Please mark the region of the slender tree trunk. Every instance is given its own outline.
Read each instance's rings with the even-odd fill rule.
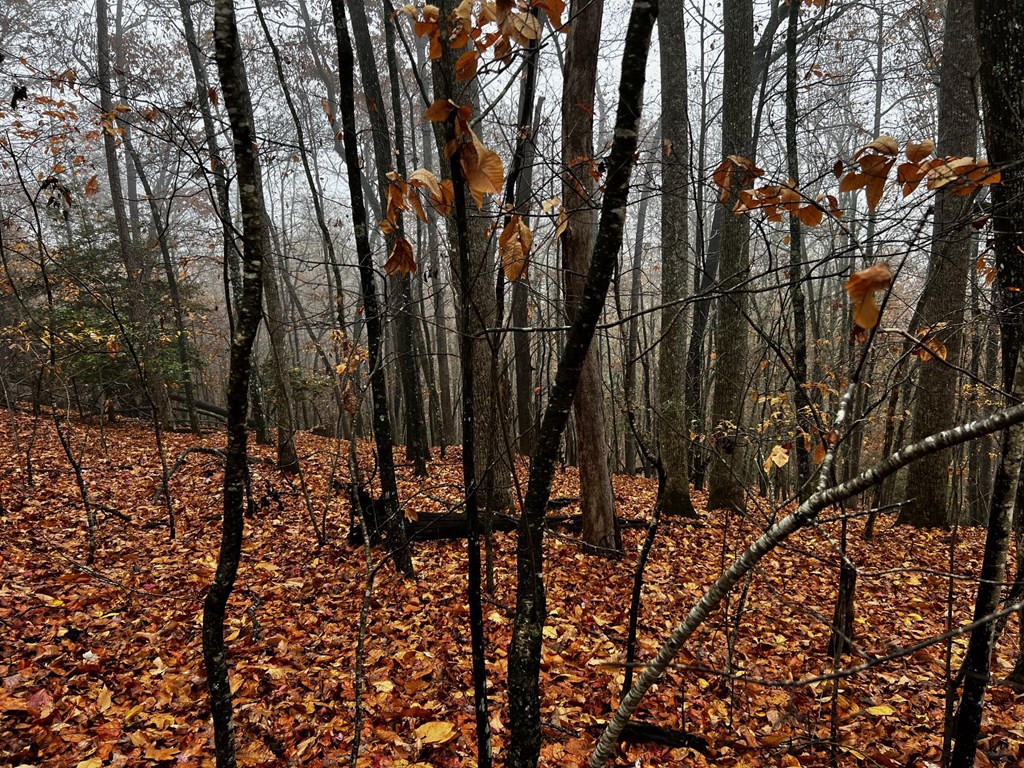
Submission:
[[[808,377],[807,369],[806,319],[803,286],[803,258],[801,221],[791,212],[789,224],[789,293],[793,316],[792,328],[793,348],[791,367],[793,375],[793,403],[796,415],[795,454],[796,452],[799,499],[804,500],[810,495],[811,465],[810,443],[813,423],[811,405],[806,387]],[[797,141],[797,38],[799,13],[791,11],[788,15],[786,46],[786,145],[788,174],[796,189],[800,189],[800,176]]]
[[[658,379],[659,423],[658,429],[660,454],[666,477],[661,507],[666,515],[695,516],[689,490],[689,426],[685,395],[685,363],[687,339],[683,299],[688,295],[688,224],[689,148],[685,12],[683,0],[660,0],[658,31],[660,44],[662,118],[662,189],[661,204],[662,300]]]
[[[395,311],[394,331],[391,337],[395,350],[401,387],[407,456],[414,464],[414,474],[424,477],[429,456],[422,396],[413,349],[414,345],[415,319],[410,313],[411,297],[410,279],[408,275],[395,275],[390,278],[391,304]],[[393,146],[366,10],[365,3],[350,3],[351,22],[360,77],[367,104],[373,142],[378,193],[382,208],[386,207],[389,184],[386,174],[392,170],[392,162],[398,150],[399,174],[404,177],[404,147],[397,143]],[[400,127],[401,115],[397,110],[394,116],[396,143],[404,134]],[[403,228],[400,220],[397,229],[397,237],[403,236]],[[396,236],[387,238],[389,248],[393,246]]]
[[[594,247],[594,217],[596,186],[592,173],[594,160],[593,133],[597,62],[604,0],[573,0],[569,12],[566,61],[562,97],[562,154],[565,165],[562,200],[568,215],[568,224],[562,236],[562,249],[565,272],[565,310],[569,322],[574,320],[580,303],[589,257]],[[615,521],[615,501],[612,489],[605,421],[603,384],[598,357],[598,346],[592,346],[583,367],[580,383],[573,404],[584,542],[594,553],[609,554],[621,551],[621,540]]]
[[[640,278],[642,273],[643,256],[650,181],[649,175],[640,186],[640,201],[637,207],[637,216],[630,275],[630,288],[627,323],[627,335],[625,352],[623,388],[627,422],[624,444],[624,459],[626,472],[631,475],[635,473],[638,447],[634,434],[634,428],[639,429],[634,418],[630,423],[630,414],[636,413],[638,402],[636,380],[636,374],[639,343]]]
[[[1024,16],[1024,0],[978,0],[975,4],[977,39],[986,43],[979,46],[981,91],[984,105],[986,142],[990,162],[1002,169],[1002,183],[992,188],[992,224],[1000,303],[999,316],[1002,333],[1003,387],[1019,400],[1024,394],[1024,372],[1020,363],[1021,337],[1024,319],[1019,300],[1024,286],[1024,249],[1024,150],[1019,139],[1024,133],[1024,28],[1019,22]],[[982,570],[974,616],[986,617],[998,602],[1018,480],[1024,433],[1012,429],[1005,439],[995,481]],[[963,692],[957,719],[951,767],[968,768],[973,767],[982,717],[982,704],[991,673],[992,625],[985,625],[973,631],[968,645]],[[1018,668],[1024,666],[1024,657],[1018,659]]]
[[[565,342],[531,462],[526,499],[518,530],[516,611],[508,662],[508,682],[511,735],[506,768],[532,768],[537,765],[542,741],[539,682],[543,628],[546,617],[546,597],[543,576],[544,548],[544,519],[560,445],[584,365],[616,266],[623,236],[630,179],[634,165],[649,45],[658,5],[650,0],[635,0],[626,33],[615,132],[607,166],[607,179],[597,238],[579,308]]]
[[[216,572],[204,602],[202,638],[215,739],[215,753],[218,768],[235,768],[236,758],[232,704],[224,630],[226,610],[240,563],[244,524],[244,509],[248,479],[247,458],[247,409],[252,347],[260,322],[263,263],[271,258],[251,101],[236,24],[233,0],[215,0],[214,37],[217,64],[232,133],[243,226],[243,282],[236,326],[231,339],[231,359],[227,394],[228,418],[225,460],[222,537]]]
[[[346,23],[344,0],[332,0],[331,5],[337,42],[340,79],[340,109],[342,113],[345,155],[366,326],[373,416],[372,423],[379,464],[382,493],[381,501],[384,507],[388,534],[388,545],[397,569],[410,578],[415,574],[406,538],[404,516],[400,510],[394,464],[392,434],[387,402],[387,377],[381,360],[382,326],[369,238],[369,230],[363,194],[355,118],[353,78],[355,67],[350,35]]]
[[[125,146],[146,194],[150,209],[152,224],[160,250],[175,322],[175,339],[181,373],[182,385],[191,431],[197,434],[201,431],[196,403],[192,369],[188,351],[188,334],[184,321],[184,314],[179,287],[167,235],[169,224],[164,222],[155,195],[144,168],[128,137],[125,136]]]
[[[165,386],[159,378],[153,358],[151,325],[146,307],[143,281],[145,269],[132,235],[126,210],[116,138],[118,125],[118,113],[113,102],[113,83],[110,44],[108,0],[96,0],[97,24],[97,72],[100,95],[100,108],[102,115],[104,157],[109,183],[116,229],[118,254],[126,275],[130,323],[134,337],[125,340],[138,346],[143,367],[140,383],[156,408],[154,418],[160,419],[166,426],[170,425],[171,412]]]

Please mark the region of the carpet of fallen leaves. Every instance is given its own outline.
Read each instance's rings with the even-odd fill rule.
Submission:
[[[166,503],[153,500],[162,471],[151,428],[139,423],[69,423],[70,447],[81,463],[85,490],[99,509],[99,547],[94,567],[86,567],[87,538],[80,490],[50,420],[0,411],[0,765],[101,767],[214,764],[200,644],[201,601],[215,565],[222,470],[217,456],[192,453],[170,482],[178,536],[169,541]],[[710,743],[708,754],[656,745],[623,745],[620,761],[629,765],[802,766],[924,766],[937,761],[942,740],[947,646],[941,642],[840,681],[793,686],[784,683],[830,672],[826,648],[837,583],[839,523],[825,521],[773,554],[683,650],[676,667],[642,704],[642,720],[700,735]],[[253,464],[253,489],[260,511],[247,523],[244,561],[230,608],[229,640],[241,765],[347,765],[353,734],[355,648],[367,566],[362,548],[347,545],[348,501],[333,482],[346,480],[344,445],[303,433],[303,478],[284,478],[267,463]],[[418,580],[404,581],[384,566],[374,586],[367,640],[361,766],[471,766],[475,759],[463,543],[423,542],[414,548]],[[632,574],[644,530],[625,531],[625,557],[611,560],[583,555],[572,532],[555,531],[548,540],[549,618],[543,660],[544,765],[582,765],[618,697]],[[969,621],[983,534],[970,530],[952,545],[949,532],[904,530],[883,517],[874,542],[861,542],[862,522],[850,523],[849,556],[857,567],[856,648],[840,665],[855,666]],[[764,516],[712,513],[695,522],[667,520],[648,565],[640,630],[642,659],[648,657],[712,578],[764,526]],[[505,681],[514,589],[514,534],[497,534],[494,557],[496,595],[485,607],[494,739],[499,765],[508,736]],[[1019,765],[1024,758],[1024,700],[1005,687],[994,687],[988,696],[980,764]],[[454,507],[459,500],[459,449],[431,463],[429,479],[413,479],[403,466],[400,487],[408,514]],[[620,515],[646,520],[654,499],[654,484],[643,478],[615,477]],[[215,431],[201,436],[164,434],[168,463],[190,446],[221,447],[223,437]],[[995,668],[1000,677],[1012,667],[1018,632],[1012,626],[1003,637]],[[577,477],[571,469],[558,475],[554,496],[576,496]],[[318,549],[308,517],[326,520],[330,543]],[[959,636],[950,646],[954,671],[967,643]],[[359,447],[363,467],[374,465],[369,447]],[[270,459],[269,449],[254,446],[254,456]]]

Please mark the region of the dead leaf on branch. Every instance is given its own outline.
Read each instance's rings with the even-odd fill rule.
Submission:
[[[765,473],[768,473],[773,465],[780,468],[785,466],[789,461],[792,445],[788,445],[778,444],[773,447],[768,457],[762,467]]]
[[[460,106],[449,100],[438,100],[433,103],[424,114],[425,119],[432,122],[442,122],[453,118],[456,138],[446,146],[446,153],[450,159],[458,156],[465,180],[478,209],[482,208],[484,194],[500,194],[500,186],[504,176],[504,169],[500,156],[481,142],[472,129],[469,122],[471,111],[469,106]]]
[[[936,358],[946,361],[948,352],[944,343],[937,335],[946,328],[947,323],[941,322],[931,326],[920,329],[917,333],[917,338],[921,341],[912,353],[923,363]]]
[[[411,243],[403,236],[396,237],[390,256],[384,265],[385,273],[389,275],[399,274],[406,275],[410,275],[416,271],[416,264],[413,249]]]
[[[506,279],[511,282],[517,281],[525,274],[533,241],[533,234],[518,214],[510,216],[499,237],[499,250]]]
[[[880,311],[874,295],[876,291],[890,288],[893,277],[892,271],[886,263],[877,263],[852,275],[848,280],[845,287],[853,305],[853,317],[855,322],[860,328],[867,329],[873,328],[878,323]]]

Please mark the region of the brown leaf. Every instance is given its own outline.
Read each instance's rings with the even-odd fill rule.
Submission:
[[[906,156],[909,161],[916,164],[921,162],[931,154],[935,146],[935,142],[929,139],[921,142],[917,142],[909,141],[906,147]]]
[[[416,264],[413,249],[411,243],[403,236],[396,237],[392,251],[384,266],[385,273],[389,275],[399,274],[406,275],[410,275],[416,271]]]
[[[796,214],[801,222],[806,226],[810,227],[814,227],[819,225],[823,219],[823,210],[816,205],[808,204],[797,209]]]
[[[893,276],[891,270],[886,263],[877,263],[852,275],[848,280],[845,287],[853,305],[853,317],[857,325],[864,329],[871,329],[877,324],[879,317],[879,309],[874,297],[874,292],[890,287]]]
[[[457,107],[451,100],[445,99],[438,99],[424,112],[423,118],[429,122],[442,122],[448,119]]]
[[[533,240],[533,235],[528,226],[524,223],[519,215],[512,215],[504,227],[499,237],[499,250],[505,276],[508,281],[514,282],[520,279],[526,271]]]
[[[455,73],[457,81],[466,81],[471,79],[476,75],[479,61],[479,52],[475,49],[466,52],[459,56],[455,65]]]

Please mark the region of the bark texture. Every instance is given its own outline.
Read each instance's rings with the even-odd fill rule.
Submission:
[[[223,96],[231,127],[243,229],[243,280],[240,303],[231,343],[231,355],[227,397],[227,443],[225,454],[222,536],[216,571],[204,603],[202,637],[215,739],[215,755],[218,768],[235,768],[236,758],[232,704],[224,629],[226,607],[234,585],[240,561],[244,528],[244,509],[248,479],[247,460],[247,415],[252,346],[262,317],[261,304],[263,264],[270,259],[268,234],[251,101],[236,24],[233,0],[216,0],[214,7],[214,38],[216,58]]]
[[[683,299],[688,295],[688,175],[689,141],[687,107],[687,75],[684,0],[661,0],[658,25],[662,88],[662,185],[661,206],[662,294],[661,337],[658,349],[659,450],[666,477],[661,507],[666,515],[695,516],[689,490],[689,428],[685,394],[686,354],[687,338]]]
[[[940,189],[935,200],[934,227],[928,274],[918,309],[920,329],[946,346],[948,362],[958,364],[964,335],[963,327],[966,292],[972,254],[970,216],[973,199]],[[974,0],[951,0],[947,3],[939,86],[938,156],[974,156],[978,137],[978,109],[975,84],[979,63],[974,27]],[[932,358],[921,362],[911,437],[915,441],[952,425],[956,419],[958,371]],[[912,502],[901,509],[898,522],[921,526],[944,526],[948,524],[949,458],[945,453],[928,458],[908,476],[907,493]]]
[[[744,454],[741,426],[744,400],[748,349],[747,309],[750,301],[742,289],[749,272],[749,222],[747,216],[736,216],[731,213],[742,174],[737,172],[732,175],[730,198],[722,218],[720,248],[720,289],[722,293],[718,301],[718,320],[715,340],[716,366],[712,413],[711,463],[708,478],[708,509],[731,508],[742,511],[746,508],[741,459]],[[723,0],[724,54],[722,156],[736,155],[749,158],[752,153],[750,92],[752,79],[753,11],[751,0]]]
[[[565,274],[565,312],[570,323],[574,321],[579,307],[595,235],[596,182],[591,174],[595,167],[593,139],[596,78],[604,0],[574,0],[570,8],[562,98],[562,157],[566,166],[562,188],[562,201],[568,216],[568,224],[562,237],[562,249]],[[615,502],[612,490],[604,409],[604,392],[597,347],[592,345],[584,363],[573,406],[575,421],[576,453],[580,476],[580,501],[584,524],[583,541],[596,552],[611,553],[622,549],[615,523]]]

